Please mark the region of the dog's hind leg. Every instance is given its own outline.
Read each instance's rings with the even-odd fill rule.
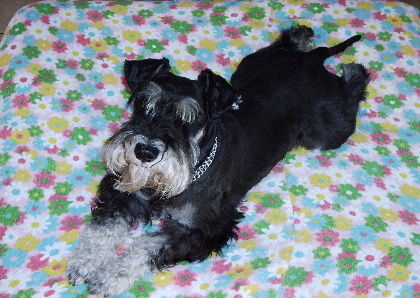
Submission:
[[[345,82],[346,86],[346,90],[348,95],[348,104],[353,104],[351,103],[357,104],[361,101],[365,99],[365,89],[369,82],[369,75],[365,67],[360,64],[352,63],[350,64],[345,64],[343,67],[343,78]]]

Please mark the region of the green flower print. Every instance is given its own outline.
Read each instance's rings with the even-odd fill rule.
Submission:
[[[23,23],[19,22],[20,23],[15,24],[11,29],[9,33],[12,35],[16,35],[15,36],[20,34],[26,31],[27,30],[25,25]]]
[[[391,152],[388,148],[381,146],[377,146],[374,148],[376,152],[380,155],[389,156],[389,155]]]
[[[218,292],[211,292],[205,297],[208,298],[226,298],[227,296],[227,294],[226,294],[221,291],[216,291]]]
[[[0,154],[0,166],[4,166],[9,161],[10,157],[11,156],[7,153],[4,153]]]
[[[384,41],[389,41],[392,35],[391,33],[387,32],[379,32],[378,35],[379,40]]]
[[[11,298],[29,298],[33,296],[36,292],[31,288],[29,289],[23,290],[19,290],[16,294],[11,296]]]
[[[268,5],[271,9],[275,10],[279,10],[284,7],[284,4],[280,3],[276,1],[270,0],[270,3]]]
[[[92,139],[89,132],[83,127],[75,127],[71,133],[71,139],[75,141],[76,141],[77,144],[81,145],[85,145],[92,140]]]
[[[389,256],[394,263],[399,264],[405,266],[407,266],[414,261],[413,258],[412,254],[410,252],[409,248],[404,248],[399,246],[395,246],[390,248],[388,256]]]
[[[403,104],[400,98],[393,94],[389,94],[391,95],[385,95],[383,98],[383,103],[388,106],[395,109],[400,107],[404,105]]]
[[[43,133],[43,131],[40,126],[32,126],[28,128],[28,131],[31,137],[38,137],[42,135]]]
[[[379,71],[383,69],[384,65],[383,63],[375,61],[371,61],[370,63],[369,61],[369,66],[372,70],[377,71]]]
[[[261,199],[261,203],[264,207],[269,208],[278,208],[282,206],[285,202],[280,198],[280,195],[276,194],[265,194]]]
[[[81,99],[82,97],[82,93],[76,90],[69,90],[68,92],[67,90],[66,97],[67,99],[73,101],[77,101]]]
[[[316,14],[318,14],[324,11],[325,10],[323,6],[321,4],[317,3],[312,3],[308,5],[308,10],[313,13]]]
[[[420,234],[414,233],[412,233],[412,236],[414,237],[410,238],[410,242],[411,241],[413,245],[420,245]]]
[[[331,254],[329,248],[323,247],[319,247],[312,251],[314,255],[314,258],[319,259],[325,259],[332,255]]]
[[[268,266],[271,263],[268,257],[264,258],[258,258],[251,261],[251,266],[255,269],[264,268]]]
[[[384,222],[382,218],[377,216],[369,215],[369,216],[365,218],[366,221],[365,225],[371,228],[376,232],[386,232],[386,227],[387,229],[388,224]]]
[[[38,188],[32,188],[34,189],[30,189],[28,192],[29,197],[31,200],[38,201],[43,198],[44,198],[44,193],[42,189]]]
[[[213,12],[220,13],[222,13],[226,11],[227,9],[226,7],[220,6],[216,6],[213,8]]]
[[[157,53],[161,52],[164,48],[163,44],[158,40],[156,39],[148,39],[145,44],[145,48],[149,50],[153,53]]]
[[[148,10],[142,9],[144,10],[140,10],[138,13],[138,15],[144,18],[148,18],[153,16],[153,11],[149,10]]]
[[[38,48],[39,47],[33,46],[26,46],[23,50],[23,55],[24,55],[30,59],[34,58],[38,58],[40,56],[41,52]]]
[[[342,273],[348,274],[353,273],[357,271],[357,266],[360,261],[352,258],[350,257],[346,257],[337,261],[337,267],[339,268],[339,272]]]
[[[193,12],[192,10],[192,15],[195,17],[201,17],[206,14],[205,13],[205,12],[201,10],[194,10]]]
[[[2,224],[6,226],[11,226],[15,224],[19,219],[21,215],[21,213],[18,208],[18,207],[10,205],[5,205],[0,207],[0,224]]]
[[[363,163],[362,168],[370,175],[376,177],[384,177],[385,173],[383,166],[382,166],[376,162],[370,162],[368,161]]]
[[[54,12],[54,7],[51,5],[47,3],[43,3],[35,5],[35,8],[42,14],[48,15],[52,15]]]
[[[106,120],[115,122],[120,120],[122,115],[123,110],[118,106],[116,105],[109,105],[111,106],[106,106],[102,111],[102,113],[104,116]]]
[[[225,16],[217,14],[210,17],[210,20],[213,26],[221,26],[226,24],[226,22],[227,16]]]
[[[142,281],[138,281],[134,283],[134,284],[129,290],[130,294],[131,293],[137,297],[150,297],[151,293],[152,292],[156,289],[153,287],[151,282]]]
[[[394,145],[400,150],[410,150],[411,146],[405,141],[401,139],[395,139],[393,142]]]
[[[372,285],[375,291],[380,291],[380,287],[381,285],[386,287],[388,283],[389,279],[386,277],[382,275],[377,277],[376,277],[372,279]]]
[[[66,182],[58,182],[54,187],[54,191],[55,189],[56,194],[64,195],[68,195],[72,190],[72,185]]]
[[[407,167],[412,168],[416,168],[420,166],[420,163],[418,161],[418,157],[410,154],[402,154],[401,156],[401,160],[404,162]]]
[[[171,24],[171,28],[175,31],[182,34],[186,34],[190,32],[192,27],[188,22],[184,21],[175,21]]]
[[[349,238],[351,239],[343,239],[340,244],[341,249],[345,252],[356,253],[360,250],[360,247],[358,242],[353,239]]]
[[[306,188],[302,185],[294,185],[290,187],[290,192],[297,196],[300,196],[305,194],[308,190],[307,188]]]
[[[4,80],[12,80],[16,74],[17,73],[13,70],[15,69],[10,69],[6,71],[5,70],[3,77]]]
[[[349,184],[340,184],[338,188],[338,191],[340,195],[345,197],[350,200],[355,200],[362,196],[361,195],[358,189],[355,187]]]
[[[109,45],[118,45],[119,41],[117,38],[109,36],[108,36],[104,38],[105,42]]]
[[[339,26],[337,24],[329,22],[323,22],[322,28],[328,32],[329,33],[335,32],[338,31]]]
[[[56,200],[51,202],[48,207],[52,215],[61,215],[65,213],[68,213],[68,206],[72,203],[63,199],[58,199]]]
[[[251,7],[248,11],[248,16],[253,19],[257,19],[259,20],[263,19],[266,15],[265,13],[265,9],[260,7]]]
[[[282,284],[283,285],[290,287],[297,287],[301,285],[306,278],[308,273],[301,267],[289,267],[285,273],[285,275]]]
[[[3,97],[7,97],[10,96],[16,92],[16,83],[7,83],[1,88],[0,93]]]
[[[0,244],[0,257],[3,257],[5,253],[9,250],[8,246],[5,244]]]
[[[417,132],[420,132],[420,121],[409,121],[408,123],[410,127],[410,129],[411,129]]]
[[[94,66],[95,62],[94,62],[90,59],[83,59],[81,60],[80,61],[80,67],[84,70],[92,70]]]
[[[270,227],[270,223],[268,221],[264,220],[260,220],[254,224],[254,228],[257,233],[260,234],[265,234],[264,229],[268,229]]]
[[[52,70],[44,69],[40,69],[38,73],[38,77],[42,82],[49,83],[53,83],[58,80],[57,79],[55,74]]]
[[[100,175],[104,174],[105,170],[105,168],[103,164],[99,161],[91,160],[86,163],[86,171],[92,174],[93,175]]]
[[[420,88],[420,74],[409,73],[405,78],[405,82],[406,81],[412,86],[418,88]]]

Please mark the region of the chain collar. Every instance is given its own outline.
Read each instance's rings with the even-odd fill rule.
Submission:
[[[213,161],[216,153],[218,144],[217,141],[217,137],[215,137],[214,143],[212,148],[209,154],[202,164],[194,171],[191,182],[193,182],[200,178],[206,171],[209,168]]]

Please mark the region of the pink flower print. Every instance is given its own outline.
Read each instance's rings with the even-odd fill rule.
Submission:
[[[356,18],[355,19],[351,19],[350,22],[351,26],[355,28],[359,28],[364,26],[365,24],[363,20]]]
[[[397,77],[404,78],[406,77],[408,73],[405,69],[400,67],[396,67],[394,70],[394,72]]]
[[[239,291],[241,287],[245,286],[249,284],[249,283],[250,282],[245,279],[238,279],[236,280],[235,280],[231,288],[236,291]]]
[[[248,225],[243,225],[245,226],[240,226],[238,232],[237,231],[238,239],[243,240],[247,240],[251,239],[255,237],[255,232],[252,226]]]
[[[16,108],[21,109],[19,108],[27,107],[29,105],[29,101],[28,96],[27,96],[24,94],[20,94],[16,96],[15,97],[13,100],[13,107]]]
[[[355,292],[357,296],[358,295],[364,294],[368,294],[371,289],[373,288],[372,285],[372,281],[365,276],[356,276],[351,282],[351,286],[349,289],[349,290]]]
[[[74,106],[74,104],[71,100],[65,99],[63,99],[65,98],[61,99],[62,109],[64,112],[68,112],[72,110],[73,110]]]
[[[354,253],[348,252],[342,252],[338,254],[337,259],[340,260],[346,258],[356,259],[356,255]]]
[[[87,18],[90,20],[95,21],[93,22],[97,21],[101,21],[103,18],[102,13],[100,11],[94,10],[90,10],[85,14],[87,14]]]
[[[191,285],[192,282],[196,281],[196,273],[193,272],[187,269],[183,270],[178,272],[177,273],[174,279],[175,280],[175,284],[182,287],[184,286]]]
[[[384,256],[383,258],[382,256],[380,263],[380,267],[382,267],[386,268],[392,265],[393,263],[390,257],[388,256]]]
[[[354,154],[350,154],[348,158],[350,162],[351,162],[356,165],[361,165],[365,160],[358,155]]]
[[[82,44],[80,45],[86,46],[90,44],[91,40],[90,38],[85,38],[87,37],[83,34],[80,34],[76,36],[77,40],[77,43]]]
[[[239,29],[235,27],[232,26],[228,26],[224,28],[225,36],[230,38],[232,39],[236,39],[241,37],[241,33]]]
[[[372,133],[371,135],[371,139],[376,143],[380,145],[386,145],[392,142],[390,138],[387,134],[383,133]]]
[[[54,51],[58,53],[62,53],[66,51],[67,49],[67,45],[64,43],[60,41],[56,41],[52,43],[52,47]]]
[[[50,258],[45,258],[44,254],[40,253],[30,257],[30,262],[25,266],[33,271],[37,271],[42,268],[48,265],[49,259]]]
[[[54,184],[56,177],[56,176],[50,173],[45,173],[39,173],[35,175],[35,177],[34,182],[37,187],[45,188],[49,188],[50,187]]]
[[[70,215],[68,216],[67,216],[60,222],[61,226],[60,225],[60,230],[63,230],[67,232],[72,230],[75,229],[79,229],[83,224],[83,220],[80,216],[76,215]]]
[[[232,266],[232,264],[231,263],[227,263],[227,261],[223,259],[212,262],[214,263],[213,264],[213,267],[212,265],[211,271],[221,274],[230,270]]]
[[[194,71],[200,72],[208,67],[207,66],[204,62],[202,62],[197,60],[193,62],[191,66]]]
[[[316,234],[316,240],[320,242],[322,246],[335,246],[339,240],[338,235],[339,237],[339,233],[336,232],[331,230],[323,230],[317,233]]]
[[[70,59],[66,61],[66,66],[69,68],[74,70],[78,68],[79,64],[79,62],[78,61],[73,59]]]
[[[106,105],[104,101],[99,99],[94,99],[91,104],[91,106],[92,106],[94,110],[99,110],[99,111],[103,110]]]
[[[416,225],[418,221],[415,214],[406,210],[402,210],[398,212],[399,218],[405,223],[409,225]]]
[[[5,126],[0,129],[0,138],[2,139],[6,139],[10,137],[12,133],[12,128],[8,126]]]
[[[0,266],[0,280],[5,279],[7,279],[7,275],[8,269],[5,267],[1,265]]]

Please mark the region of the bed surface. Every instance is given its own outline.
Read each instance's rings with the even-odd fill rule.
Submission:
[[[129,94],[122,81],[122,66],[125,59],[168,58],[175,73],[191,78],[207,67],[229,79],[242,57],[268,44],[276,38],[281,29],[297,24],[307,25],[315,30],[314,44],[331,46],[355,34],[361,34],[363,39],[341,55],[328,59],[325,66],[332,72],[341,73],[340,63],[358,62],[369,69],[372,78],[365,101],[359,112],[356,132],[346,144],[334,151],[308,151],[298,148],[288,154],[267,177],[250,191],[241,209],[247,212],[239,227],[238,241],[225,249],[222,256],[214,256],[201,263],[180,264],[167,271],[148,275],[119,296],[127,297],[420,297],[419,255],[420,233],[418,218],[420,210],[419,168],[419,52],[420,44],[418,11],[412,7],[395,1],[288,1],[169,1],[165,2],[103,1],[44,1],[24,7],[14,16],[0,45],[0,297],[86,297],[86,285],[71,287],[64,275],[68,257],[77,244],[80,233],[89,218],[91,200],[95,197],[96,188],[105,171],[99,159],[99,147],[131,113],[126,104]],[[146,227],[150,231],[157,229],[155,225]]]

